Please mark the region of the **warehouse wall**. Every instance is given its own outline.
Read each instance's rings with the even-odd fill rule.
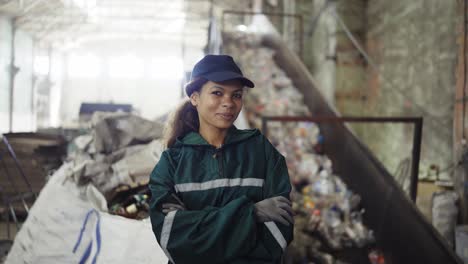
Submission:
[[[46,118],[46,125],[54,127],[58,127],[61,125],[60,123],[62,92],[65,71],[65,61],[64,54],[57,50],[53,50],[50,55],[51,66],[50,69],[50,76],[51,84],[46,94],[48,103],[48,114]]]
[[[331,104],[335,106],[342,115],[353,116],[424,116],[424,127],[420,177],[434,177],[435,171],[430,167],[434,165],[442,170],[452,165],[452,139],[453,101],[455,88],[456,24],[456,1],[419,0],[409,2],[405,1],[363,0],[336,1],[316,0],[312,1],[296,0],[296,12],[305,17],[304,62],[318,83],[318,88]],[[353,131],[370,149],[391,173],[396,173],[399,166],[405,164],[411,156],[412,137],[413,129],[411,125],[393,124],[351,124]],[[366,50],[379,69],[378,73],[361,55],[347,35],[344,29],[332,14],[334,9],[359,44]],[[450,177],[450,170],[447,170],[439,176],[445,180]]]
[[[9,112],[10,84],[10,80],[9,67],[11,59],[11,51],[12,29],[12,23],[9,18],[0,16],[0,133],[9,131]]]
[[[342,111],[343,115],[354,115],[358,116],[370,114],[362,108],[365,99],[366,81],[366,65],[365,61],[351,40],[345,29],[334,16],[333,18],[336,25],[336,74],[336,85],[335,98],[337,108]],[[338,18],[342,20],[348,31],[352,34],[356,41],[362,45],[365,43],[366,17],[365,15],[366,9],[366,2],[363,0],[350,0],[337,3],[336,11]],[[359,134],[361,129],[359,126],[354,126],[355,131]]]
[[[15,64],[19,69],[19,70],[15,77],[14,82],[13,105],[13,132],[34,131],[35,129],[35,117],[33,107],[33,50],[33,41],[31,37],[24,32],[18,30],[15,34]]]
[[[298,5],[297,12],[305,17],[305,51],[303,60],[316,81],[318,88],[325,97],[331,106],[336,108],[342,115],[351,116],[360,116],[373,115],[363,108],[365,102],[367,82],[366,77],[367,66],[364,59],[351,41],[337,17],[343,21],[349,31],[363,47],[365,43],[365,33],[367,20],[366,15],[366,1],[362,0],[335,1],[327,0],[316,0],[312,1],[300,0]],[[374,129],[366,125],[351,125],[354,132],[381,160],[383,158],[378,152],[378,141],[367,140],[366,131]]]
[[[421,178],[433,173],[429,167],[433,164],[442,168],[450,167],[453,161],[452,152],[453,106],[454,102],[456,55],[457,46],[456,42],[457,2],[453,1],[425,0],[407,1],[400,0],[396,1],[372,0],[368,2],[367,17],[367,48],[370,54],[380,69],[380,75],[368,67],[368,100],[364,106],[365,111],[378,115],[424,116],[423,143],[421,157]],[[405,153],[409,153],[409,147],[412,141],[411,129],[407,127],[388,126],[385,130],[386,136],[379,139],[382,150],[390,150],[383,156],[392,166],[396,166],[404,156],[398,155],[400,149],[406,149]],[[368,136],[377,138],[375,131],[368,131]],[[441,177],[450,178],[449,170]]]
[[[432,176],[436,173],[430,169],[431,164],[443,169],[452,165],[452,123],[455,80],[456,20],[456,1],[408,1],[360,0],[340,1],[327,7],[316,22],[312,21],[326,4],[326,0],[298,1],[297,11],[306,17],[305,55],[303,60],[319,84],[319,88],[331,103],[335,102],[336,107],[342,115],[355,116],[424,116],[424,126],[420,177]],[[413,131],[411,125],[352,124],[353,132],[375,153],[392,174],[411,156],[412,136]],[[368,63],[355,47],[343,28],[332,15],[333,7],[359,43],[368,51],[371,59],[379,68],[378,72]],[[440,177],[445,179],[449,177],[449,170]],[[329,50],[332,42],[336,48]]]
[[[303,60],[316,81],[318,88],[325,97],[331,106],[335,107],[344,116],[377,116],[379,115],[366,108],[368,93],[367,69],[368,65],[347,34],[344,28],[337,18],[343,21],[349,31],[360,45],[365,48],[366,41],[367,19],[366,15],[367,3],[363,0],[338,1],[320,0],[309,1],[305,0],[299,0],[297,12],[305,17],[305,51]],[[356,136],[377,156],[392,173],[397,169],[393,161],[397,155],[381,143],[381,133],[374,136],[375,131],[383,132],[382,125],[349,123]]]
[[[144,60],[144,75],[134,79],[111,78],[107,73],[108,68],[102,68],[102,73],[98,76],[94,78],[80,78],[71,76],[66,73],[62,88],[61,99],[61,121],[62,125],[75,125],[78,118],[80,104],[83,102],[118,103],[128,103],[133,104],[134,108],[138,109],[142,116],[148,118],[152,119],[166,112],[177,105],[181,94],[181,80],[173,79],[164,79],[165,62],[161,62],[160,67],[161,71],[155,72],[148,64],[151,59],[172,56],[181,58],[181,48],[180,43],[174,43],[166,42],[163,44],[156,42],[146,41],[142,42],[134,41],[123,41],[117,40],[120,45],[115,45],[116,40],[109,40],[80,45],[79,49],[72,50],[66,54],[65,65],[67,64],[73,54],[95,54],[100,56],[101,61],[105,62],[122,55],[132,54],[139,58]],[[110,65],[100,63],[105,67]]]
[[[15,44],[15,65],[19,70],[14,79],[13,106],[13,120],[11,130],[15,132],[24,131],[31,131],[35,130],[35,124],[33,112],[32,68],[33,48],[33,42],[31,37],[23,31],[16,31],[14,40]],[[12,22],[10,18],[6,17],[0,17],[0,132],[6,132],[10,131],[9,117],[10,107],[10,85],[11,83],[10,68],[12,52],[12,40],[13,36],[12,29]]]
[[[317,16],[327,1],[321,0],[314,1],[299,1],[298,12],[304,15],[306,19],[305,57],[304,61],[319,84],[319,89],[325,94],[333,92],[334,102],[341,115],[356,116],[423,116],[425,120],[424,128],[421,167],[421,178],[435,173],[429,166],[435,165],[442,169],[452,164],[452,121],[455,78],[456,22],[456,1],[400,1],[362,0],[340,1],[327,7],[315,24],[315,28],[311,28],[311,19]],[[411,156],[413,126],[403,125],[352,124],[353,131],[376,155],[385,165],[391,173],[395,173],[400,163]],[[356,39],[367,51],[379,69],[378,74],[357,50],[338,21],[331,16],[333,7]],[[324,44],[333,40],[329,35],[336,35],[336,45],[335,54],[330,53]],[[330,73],[335,73],[336,83],[326,81]],[[446,173],[441,178],[446,178],[450,175]],[[307,11],[313,13],[307,17]],[[333,72],[335,61],[337,66]],[[328,29],[329,34],[323,33]]]
[[[401,114],[378,112],[369,107],[369,101],[374,94],[369,92],[369,78],[368,73],[372,66],[365,58],[356,46],[358,45],[364,50],[366,50],[367,33],[370,27],[367,13],[369,1],[359,0],[351,0],[338,2],[336,8],[336,16],[332,17],[336,23],[336,84],[335,97],[336,107],[343,116],[398,116]],[[398,135],[388,131],[395,130],[403,130],[411,134],[411,129],[404,125],[400,124],[365,123],[348,123],[355,134],[373,153],[393,175],[397,174],[398,165],[405,160],[411,155],[411,141],[402,143]],[[386,104],[379,105],[387,110]],[[373,53],[369,57],[373,61]],[[332,16],[328,12],[327,16]],[[351,38],[354,38],[355,44]]]
[[[466,46],[468,42],[468,37],[467,30],[468,26],[466,23],[467,16],[466,9],[468,5],[468,1],[464,0],[457,0],[458,7],[457,36],[458,49],[457,54],[456,81],[456,88],[454,114],[454,136],[453,145],[454,161],[458,163],[459,161],[461,166],[457,166],[454,174],[455,188],[460,196],[460,223],[464,224],[468,224],[468,151],[468,147],[466,139],[468,132],[467,125],[468,110],[467,106],[468,102],[466,98],[467,92],[466,88],[467,72],[467,54]]]

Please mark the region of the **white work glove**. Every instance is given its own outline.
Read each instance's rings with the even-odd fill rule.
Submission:
[[[162,204],[162,212],[165,214],[167,214],[172,211],[179,210],[186,210],[186,208],[183,202],[174,194],[170,195],[176,200],[176,203],[170,203],[170,202]]]
[[[268,198],[256,203],[254,206],[254,211],[256,218],[257,222],[266,222],[273,221],[281,223],[288,226],[294,223],[293,214],[294,214],[292,209],[290,200],[282,196],[275,196],[277,197]]]

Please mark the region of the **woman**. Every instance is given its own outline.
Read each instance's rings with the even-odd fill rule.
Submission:
[[[167,143],[168,149],[164,151],[150,178],[149,187],[152,193],[150,214],[154,233],[162,249],[171,263],[281,263],[283,253],[288,243],[292,241],[293,221],[291,203],[289,199],[291,188],[285,159],[258,130],[238,130],[233,124],[242,108],[242,98],[245,86],[253,88],[254,84],[242,75],[241,71],[230,56],[222,55],[207,55],[195,65],[190,83],[185,88],[190,99],[176,112]]]

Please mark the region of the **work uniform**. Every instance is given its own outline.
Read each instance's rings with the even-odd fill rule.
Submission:
[[[224,144],[219,148],[210,145],[198,133],[192,132],[177,140],[174,146],[164,151],[158,163],[151,174],[149,186],[152,196],[150,213],[153,230],[159,244],[172,263],[228,263],[234,264],[247,263],[280,263],[285,247],[293,240],[293,224],[287,226],[274,221],[262,223],[257,222],[254,213],[254,204],[264,199],[280,195],[289,198],[291,188],[285,159],[257,129],[239,130],[233,126],[228,131]],[[172,194],[177,195],[185,205],[187,210],[172,211],[166,215],[162,213],[162,203],[177,203]]]

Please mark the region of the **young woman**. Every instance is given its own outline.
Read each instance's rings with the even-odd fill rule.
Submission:
[[[233,124],[242,108],[242,99],[245,86],[253,88],[254,84],[242,75],[241,71],[230,56],[222,55],[207,55],[194,66],[191,81],[185,87],[190,100],[177,110],[170,128],[167,146],[151,175],[149,185],[152,195],[150,215],[154,233],[159,244],[171,263],[281,263],[284,250],[293,238],[293,215],[289,198],[291,187],[284,158],[257,129],[247,130],[238,130]]]

